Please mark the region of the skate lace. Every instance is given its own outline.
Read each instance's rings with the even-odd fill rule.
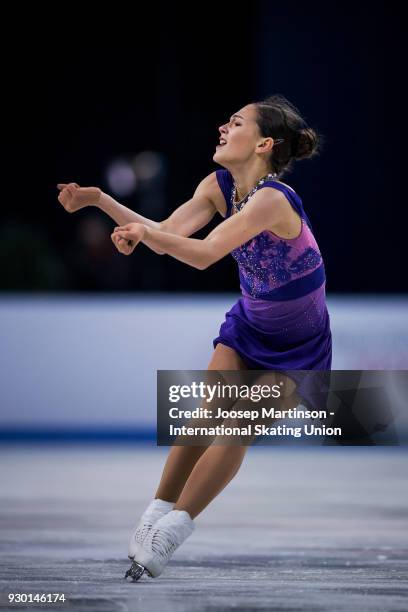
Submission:
[[[167,526],[166,530],[162,528],[160,529],[156,529],[151,532],[150,541],[152,551],[156,554],[163,558],[167,557],[176,549],[178,545],[178,541],[177,532],[169,526]]]
[[[140,527],[139,526],[135,532],[134,537],[134,538],[137,543],[142,544],[145,539],[153,526],[153,523],[143,523]]]

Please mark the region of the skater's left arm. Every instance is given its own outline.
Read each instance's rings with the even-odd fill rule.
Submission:
[[[221,223],[203,240],[185,237],[164,232],[136,223],[132,223],[115,229],[112,235],[112,239],[118,248],[117,242],[118,236],[132,242],[123,254],[130,254],[138,243],[142,240],[153,248],[157,248],[185,263],[200,270],[204,270],[258,234],[266,229],[271,229],[287,217],[289,204],[284,195],[276,190],[265,188],[256,193],[240,212],[234,214]]]

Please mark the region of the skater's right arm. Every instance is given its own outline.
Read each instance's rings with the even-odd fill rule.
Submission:
[[[120,225],[124,225],[132,222],[142,223],[148,227],[168,233],[188,237],[190,236],[208,224],[217,212],[217,208],[214,200],[219,190],[218,183],[214,172],[201,181],[196,189],[192,198],[178,207],[170,216],[163,221],[157,222],[145,218],[115,201],[113,198],[102,192],[99,202],[97,206],[112,218]],[[164,254],[164,251],[160,251],[153,245],[149,239],[141,241],[158,254]],[[122,222],[118,217],[128,217],[129,220]]]
[[[75,182],[68,184],[58,184],[58,188],[60,192],[58,199],[67,212],[72,213],[85,207],[92,206],[99,208],[120,225],[133,222],[142,223],[153,229],[161,230],[161,223],[146,218],[121,204],[97,187],[80,187]],[[156,250],[159,255],[164,252]]]
[[[58,199],[67,212],[71,213],[87,206],[94,206],[100,209],[113,219],[119,225],[125,225],[129,223],[141,223],[153,229],[188,237],[209,223],[216,213],[220,206],[219,199],[220,192],[217,181],[215,171],[202,180],[196,189],[192,198],[178,207],[168,218],[161,222],[157,222],[146,218],[121,204],[97,187],[81,188],[75,183],[57,185],[60,192]],[[164,253],[151,245],[147,239],[144,243],[158,254]]]

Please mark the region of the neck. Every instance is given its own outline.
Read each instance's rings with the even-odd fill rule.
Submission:
[[[237,190],[237,197],[238,201],[242,200],[247,195],[260,179],[272,171],[271,169],[264,165],[260,166],[258,165],[248,168],[248,164],[244,167],[235,167],[230,170],[234,180]]]

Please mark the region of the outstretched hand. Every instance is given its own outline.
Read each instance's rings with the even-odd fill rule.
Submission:
[[[76,183],[70,183],[68,184],[58,184],[57,187],[60,191],[58,196],[58,200],[67,212],[71,213],[87,206],[93,206],[98,205],[102,191],[96,187],[81,187]]]
[[[130,223],[123,226],[115,227],[114,231],[111,235],[112,240],[119,252],[126,255],[130,255],[140,241],[144,238],[146,231],[146,225],[139,223]]]

